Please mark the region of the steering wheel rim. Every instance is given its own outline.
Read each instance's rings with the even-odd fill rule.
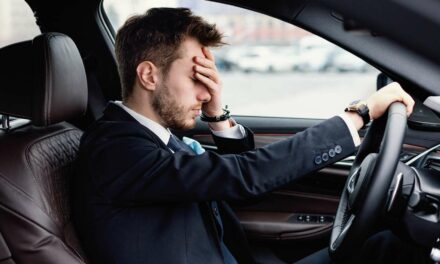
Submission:
[[[342,193],[332,230],[329,248],[330,256],[334,259],[343,259],[352,255],[365,239],[374,232],[377,227],[378,221],[385,211],[388,193],[399,159],[407,124],[406,108],[401,102],[394,102],[388,109],[388,115],[384,114],[381,118],[373,121],[364,138],[351,169]]]

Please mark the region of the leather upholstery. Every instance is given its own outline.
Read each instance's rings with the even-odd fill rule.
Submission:
[[[10,251],[1,233],[0,234],[0,264],[5,264],[16,263],[12,260],[12,256]]]
[[[33,124],[5,131],[0,131],[0,235],[0,264],[7,263],[86,263],[70,220],[70,178],[74,173],[74,167],[82,131],[63,121],[74,117],[83,113],[86,106],[87,90],[85,73],[79,53],[72,40],[66,36],[58,33],[47,33],[37,37],[31,42],[24,42],[12,45],[0,50],[0,69],[7,69],[10,63],[9,73],[0,75],[0,113],[31,119]],[[26,71],[26,65],[32,65],[32,71]],[[15,66],[20,62],[21,70]]]
[[[67,36],[60,33],[46,33],[36,37],[31,41],[26,41],[10,45],[0,49],[0,113],[32,120],[33,124],[37,126],[45,126],[73,118],[83,114],[87,105],[87,82],[84,68],[80,54],[73,41]]]

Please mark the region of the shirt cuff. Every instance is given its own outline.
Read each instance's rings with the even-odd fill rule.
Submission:
[[[228,119],[230,120],[231,127],[230,128],[219,131],[214,131],[216,130],[211,129],[211,131],[215,136],[224,138],[237,139],[241,139],[245,137],[246,137],[246,131],[242,125],[238,124],[232,118]]]
[[[347,126],[349,130],[353,140],[355,147],[358,147],[361,143],[360,137],[355,125],[351,119],[344,113],[341,114],[337,116],[341,117]]]

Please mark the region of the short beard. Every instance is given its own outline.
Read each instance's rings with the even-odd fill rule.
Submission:
[[[185,109],[185,107],[179,104],[175,97],[173,97],[168,86],[165,84],[160,85],[156,91],[157,92],[153,97],[152,104],[153,108],[162,120],[164,122],[164,126],[168,128],[181,130],[195,128],[195,122],[188,124],[186,121],[185,116],[188,112],[188,109]]]

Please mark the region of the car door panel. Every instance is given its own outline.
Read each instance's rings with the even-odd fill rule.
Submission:
[[[332,196],[313,194],[293,191],[286,189],[280,189],[265,196],[252,204],[242,205],[232,204],[245,230],[251,239],[262,240],[272,240],[295,241],[303,239],[308,239],[314,236],[321,236],[330,231],[332,221],[339,201],[338,197]],[[322,216],[323,222],[318,221]],[[314,205],[319,204],[319,206]]]

